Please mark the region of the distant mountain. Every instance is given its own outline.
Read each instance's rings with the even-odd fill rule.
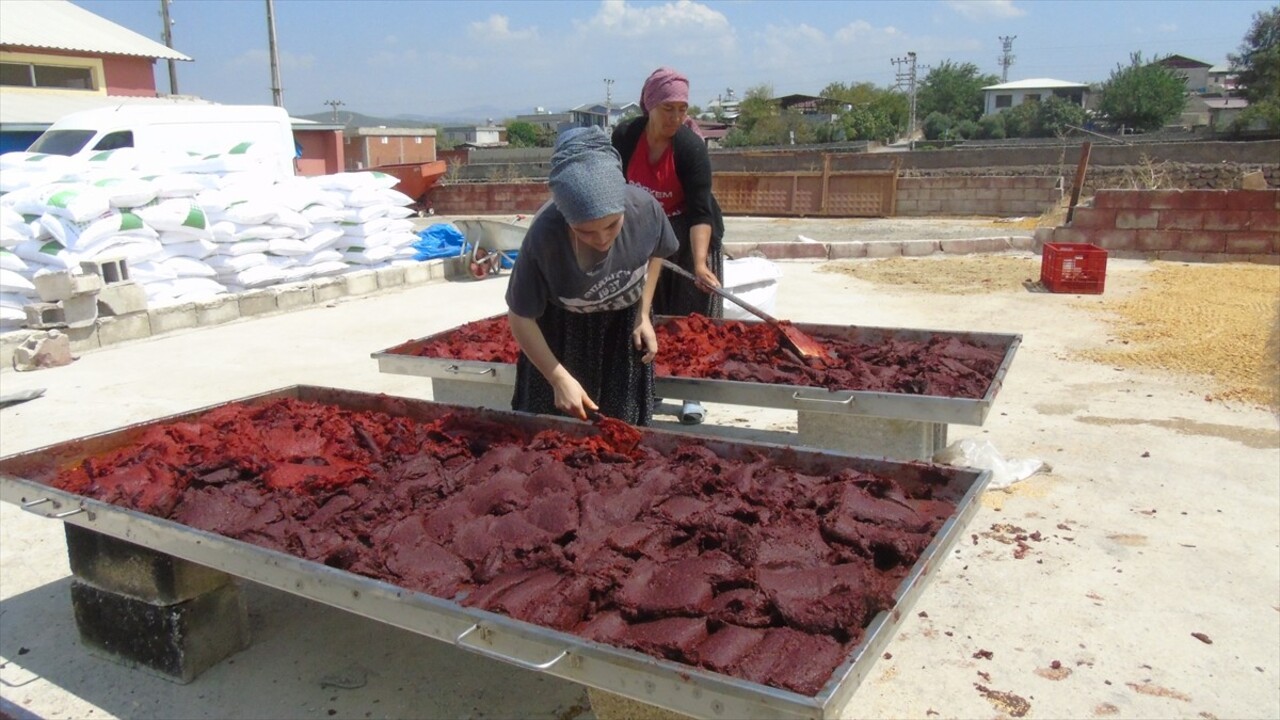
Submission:
[[[380,117],[339,110],[335,121],[333,112],[322,112],[295,116],[297,117],[327,124],[340,124],[357,127],[406,127],[410,128],[454,125],[485,124],[490,120],[496,124],[501,124],[504,120],[532,111],[521,111],[505,110],[491,106],[477,106],[452,112],[433,115],[411,114],[401,114],[391,117]]]

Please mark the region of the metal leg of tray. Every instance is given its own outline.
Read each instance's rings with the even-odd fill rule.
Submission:
[[[435,402],[508,411],[512,409],[512,399],[514,388],[511,384],[477,382],[469,380],[454,380],[436,377],[432,379],[432,397]]]
[[[231,575],[68,523],[65,527],[69,561],[73,576],[71,587],[72,606],[82,643],[93,653],[179,683],[189,683],[207,669],[249,645],[248,614],[240,588]]]
[[[869,456],[885,457],[897,460],[931,460],[934,454],[946,446],[947,425],[943,423],[807,411],[798,411],[798,433],[800,444],[809,447]]]

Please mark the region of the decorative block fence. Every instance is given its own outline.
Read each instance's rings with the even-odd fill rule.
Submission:
[[[898,216],[969,215],[1005,217],[1018,216],[1038,216],[1059,203],[1063,195],[1062,178],[1055,176],[971,176],[967,177],[929,177],[897,178],[896,193],[888,192],[891,202],[884,207],[895,207]],[[437,186],[430,191],[429,200],[435,213],[449,215],[482,214],[533,214],[551,196],[544,181],[462,183]],[[731,205],[726,194],[721,201],[728,214],[757,215],[821,215],[817,212],[780,212],[776,204],[754,208]],[[763,203],[777,194],[757,193]],[[848,215],[867,215],[864,211],[851,211]],[[792,179],[788,173],[784,185],[790,187]],[[836,188],[835,200],[842,198]],[[725,182],[735,179],[726,174]]]
[[[1093,198],[1092,205],[1076,207],[1071,225],[1036,234],[1037,245],[1047,242],[1064,243],[1092,243],[1114,254],[1177,259],[1233,259],[1273,263],[1280,262],[1280,190],[1099,190]]]

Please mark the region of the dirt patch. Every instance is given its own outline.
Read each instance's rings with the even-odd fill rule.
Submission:
[[[981,255],[979,256],[911,258],[901,257],[868,261],[864,260],[835,261],[821,266],[819,271],[846,274],[865,281],[881,284],[903,286],[929,293],[959,295],[1009,291],[1025,292],[1024,282],[1038,280],[1040,259],[1026,256],[1000,255]]]
[[[1280,409],[1280,301],[1280,267],[1235,263],[1208,265],[1154,263],[1155,269],[1144,277],[1140,290],[1106,306],[1106,321],[1113,326],[1114,340],[1105,347],[1080,352],[1078,356],[1099,362],[1130,367],[1154,368],[1210,376],[1214,384],[1206,399],[1241,402]]]

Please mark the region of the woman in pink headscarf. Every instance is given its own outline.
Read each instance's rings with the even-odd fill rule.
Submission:
[[[645,82],[641,95],[640,107],[644,115],[619,124],[613,132],[612,143],[622,157],[624,173],[629,183],[645,188],[660,202],[680,242],[678,252],[670,259],[696,276],[708,286],[719,287],[723,276],[723,216],[712,192],[712,173],[708,152],[695,122],[688,117],[689,83],[685,77],[671,68],[663,67],[654,71]],[[653,306],[654,314],[680,316],[696,313],[711,317],[722,317],[720,297],[665,268],[660,278]],[[697,401],[685,401],[679,417],[683,424],[698,424],[705,418],[705,409]]]

